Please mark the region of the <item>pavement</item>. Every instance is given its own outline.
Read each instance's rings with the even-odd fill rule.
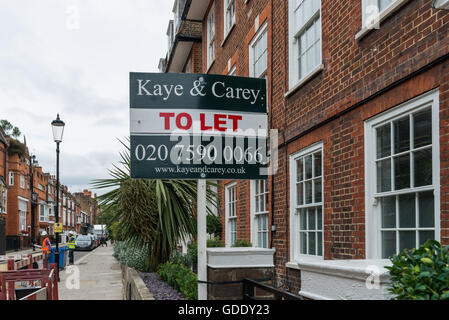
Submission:
[[[77,259],[78,252],[75,252],[75,264],[70,266],[66,266],[65,270],[61,270],[60,274],[59,291],[59,300],[122,300],[122,283],[120,266],[117,260],[112,256],[113,252],[113,246],[109,243],[107,247],[99,247],[90,252],[79,259]]]

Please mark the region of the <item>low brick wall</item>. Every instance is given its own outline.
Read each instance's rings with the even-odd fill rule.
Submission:
[[[243,285],[240,281],[246,278],[256,280],[264,284],[271,285],[273,276],[274,268],[270,267],[266,268],[212,268],[208,267],[208,280],[211,284],[208,285],[208,300],[243,300]],[[258,299],[268,299],[272,298],[272,295],[256,288],[255,294]],[[269,279],[271,280],[259,281],[263,279]]]
[[[208,256],[208,300],[243,300],[243,279],[251,279],[269,285],[273,285],[274,269],[273,257],[275,250],[273,249],[250,248],[208,248],[207,252]],[[273,298],[272,295],[262,290],[256,289],[255,294],[258,299],[268,299]]]
[[[144,282],[140,276],[134,268],[131,268],[124,265],[120,264],[122,273],[123,295],[122,293],[123,300],[154,300],[153,295],[149,291]]]

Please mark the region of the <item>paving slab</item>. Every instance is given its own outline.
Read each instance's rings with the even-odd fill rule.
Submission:
[[[69,266],[60,272],[59,295],[59,300],[122,300],[122,287],[121,270],[118,261],[112,256],[113,252],[113,245],[106,247],[99,247],[75,262],[75,266]],[[79,288],[76,287],[76,280],[79,280]]]

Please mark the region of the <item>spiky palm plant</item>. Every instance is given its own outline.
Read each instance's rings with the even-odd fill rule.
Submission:
[[[158,265],[169,260],[170,254],[176,247],[179,241],[196,235],[195,205],[197,194],[197,182],[192,180],[172,180],[134,179],[130,178],[131,161],[130,156],[130,149],[128,145],[121,141],[120,142],[125,148],[125,152],[120,152],[121,166],[113,164],[113,169],[108,170],[111,178],[93,180],[93,187],[97,189],[112,189],[98,198],[102,211],[103,220],[107,225],[119,221],[117,233],[121,240],[128,240],[136,246],[149,245],[150,249],[149,257],[151,257],[149,263],[151,269],[156,270]],[[206,198],[212,205],[216,207],[216,194],[208,189]]]

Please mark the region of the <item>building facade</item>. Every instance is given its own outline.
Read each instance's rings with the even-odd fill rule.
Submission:
[[[431,0],[354,1],[352,7],[343,1],[318,0],[216,1],[187,0],[180,19],[202,21],[201,56],[201,73],[222,74],[249,77],[263,77],[267,78],[269,127],[279,131],[278,170],[274,176],[258,181],[222,181],[219,208],[223,223],[223,239],[226,247],[243,238],[258,247],[275,248],[275,280],[277,287],[315,299],[342,297],[351,298],[350,288],[340,295],[321,288],[338,274],[368,276],[367,266],[382,267],[388,264],[388,257],[405,249],[418,247],[430,238],[449,245],[448,165],[449,77],[449,11],[433,9]],[[170,46],[171,53],[159,64],[162,72],[186,72],[189,59],[183,60],[179,69],[167,68],[176,55],[177,47]],[[194,46],[186,56],[195,57]],[[177,36],[175,32],[169,36],[169,43]],[[315,287],[305,279],[313,279]]]

